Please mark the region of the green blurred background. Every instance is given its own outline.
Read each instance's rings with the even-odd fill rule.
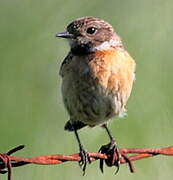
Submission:
[[[135,83],[131,97],[128,104],[128,116],[121,120],[115,120],[110,123],[110,127],[120,147],[136,147],[140,148],[147,147],[161,147],[173,145],[172,139],[173,135],[173,54],[172,46],[173,38],[173,0],[112,0],[108,1],[102,0],[73,0],[69,1],[59,0],[0,0],[0,127],[0,152],[4,152],[17,145],[21,144],[25,144],[27,148],[16,154],[21,156],[30,157],[39,155],[59,153],[68,154],[78,152],[78,148],[73,133],[64,132],[63,128],[64,124],[68,117],[63,105],[60,92],[60,87],[61,81],[58,73],[60,65],[69,48],[66,42],[61,39],[55,39],[55,33],[64,31],[67,24],[77,17],[86,16],[94,16],[102,18],[110,22],[123,40],[125,47],[136,61],[137,65],[137,79]],[[31,165],[13,169],[13,176],[14,180],[33,180],[78,179],[95,180],[96,178],[101,180],[108,179],[144,180],[148,179],[153,180],[160,180],[164,179],[171,180],[173,176],[173,157],[157,157],[139,161],[134,163],[136,168],[136,174],[130,174],[126,165],[122,165],[119,174],[114,176],[115,168],[105,168],[105,173],[102,175],[98,168],[98,161],[88,166],[86,175],[83,177],[77,163],[71,162],[56,166],[41,166]],[[108,139],[104,131],[100,127],[90,129],[86,128],[79,132],[88,151],[97,151],[101,145],[107,143]],[[0,179],[5,180],[7,175],[1,175]]]

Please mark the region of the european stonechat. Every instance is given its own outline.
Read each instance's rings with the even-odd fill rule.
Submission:
[[[71,119],[65,124],[65,130],[74,131],[79,147],[81,158],[79,164],[83,167],[83,171],[85,172],[86,164],[91,161],[87,152],[84,148],[80,140],[77,130],[78,130],[86,126],[92,127],[99,125],[106,129],[110,139],[110,143],[101,147],[100,152],[104,153],[113,151],[117,153],[118,159],[116,166],[119,167],[119,161],[121,157],[117,147],[117,145],[107,126],[107,122],[112,118],[116,116],[123,116],[126,111],[125,106],[130,95],[134,81],[135,63],[133,59],[124,48],[120,38],[109,23],[101,19],[93,17],[83,17],[75,20],[67,26],[67,30],[68,31],[56,34],[57,37],[66,38],[70,45],[70,49],[60,68],[60,74],[62,78],[62,93],[64,104]]]

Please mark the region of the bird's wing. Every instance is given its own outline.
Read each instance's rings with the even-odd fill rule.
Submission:
[[[71,52],[69,52],[63,61],[61,65],[59,73],[62,78],[64,75],[65,70],[66,72],[66,68],[67,68],[69,63],[71,62],[72,58],[73,57]]]

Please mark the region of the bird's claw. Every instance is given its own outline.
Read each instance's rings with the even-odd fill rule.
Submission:
[[[103,169],[104,163],[105,162],[107,166],[116,166],[117,168],[116,172],[114,173],[116,174],[118,173],[120,166],[121,153],[120,153],[119,149],[118,149],[116,144],[115,141],[112,140],[111,142],[107,144],[102,146],[99,150],[100,153],[105,154],[108,156],[108,159],[103,160],[102,158],[100,161],[100,166],[99,166],[102,173],[103,173]]]
[[[84,176],[85,174],[86,167],[88,163],[91,163],[91,160],[87,151],[82,147],[80,149],[80,154],[79,152],[81,159],[79,162],[79,166],[82,168],[83,174]]]

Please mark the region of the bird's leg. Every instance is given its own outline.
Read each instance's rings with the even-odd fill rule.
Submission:
[[[77,131],[78,130],[74,129],[75,136],[77,140],[79,147],[81,159],[79,162],[80,167],[82,167],[83,173],[83,175],[85,175],[86,165],[89,163],[91,163],[91,161],[87,151],[85,150],[82,144]]]
[[[118,148],[117,144],[114,138],[111,134],[110,130],[108,129],[107,124],[103,124],[105,125],[102,125],[103,129],[104,127],[110,139],[110,143],[107,144],[102,146],[99,151],[100,152],[105,154],[108,155],[108,159],[105,160],[105,163],[109,166],[113,166],[113,165],[117,166],[117,169],[116,174],[119,170],[120,164],[121,155]],[[102,160],[100,160],[100,168],[103,173],[103,165],[104,161]]]
[[[79,162],[80,168],[81,166],[83,171],[83,175],[85,174],[86,166],[87,164],[91,162],[90,158],[87,152],[84,148],[79,137],[77,130],[78,130],[86,126],[87,125],[79,121],[73,121],[69,120],[65,125],[64,129],[70,131],[74,131],[75,135],[76,138],[78,143],[80,152],[81,160]]]

